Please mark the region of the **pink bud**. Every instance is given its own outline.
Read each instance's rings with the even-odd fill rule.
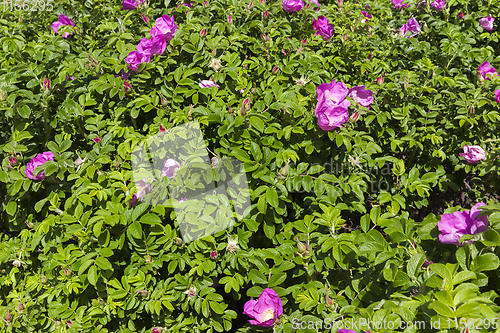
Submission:
[[[458,18],[462,19],[464,16],[463,12],[461,10],[457,16]]]
[[[147,25],[148,21],[149,23],[149,18],[146,16],[144,15],[146,14],[142,14],[143,19]]]
[[[47,77],[44,82],[44,86],[43,86],[45,90],[51,89],[50,88],[50,81]]]
[[[356,112],[350,117],[351,120],[355,122],[356,121],[359,119],[359,114],[360,113]]]
[[[262,14],[263,16],[263,17],[267,19],[268,17],[269,19],[269,14],[267,10]]]
[[[100,137],[96,137],[95,139],[94,137],[94,141],[99,144],[101,143],[102,139]]]
[[[338,7],[343,7],[343,0],[338,0]]]
[[[7,313],[5,319],[7,323],[10,323],[12,318],[12,317],[9,310],[7,310]]]
[[[370,53],[367,59],[370,60],[372,55],[372,53]]]
[[[205,37],[207,34],[207,32],[205,28],[203,29],[202,29],[200,33],[200,37]]]
[[[218,255],[216,251],[212,251],[210,255],[211,259],[217,259]]]
[[[246,105],[248,105],[249,101],[248,97],[243,103]]]
[[[253,6],[253,2],[252,0],[248,6],[248,10],[252,10]]]
[[[381,76],[382,77],[378,77],[376,80],[377,84],[382,85],[384,81],[383,77]]]
[[[305,45],[307,42],[307,38],[303,39],[305,40],[302,40],[303,45]]]
[[[133,88],[131,86],[125,79],[124,83],[124,87],[127,92]]]
[[[159,125],[160,131],[161,133],[165,133],[165,128],[162,127],[162,125]]]
[[[210,7],[209,6],[209,2],[206,0],[203,1],[203,6],[206,8]]]
[[[282,51],[285,56],[286,56],[286,53],[284,49]]]
[[[279,69],[279,68],[280,67],[276,66],[272,69],[272,73],[274,74],[278,73]]]
[[[228,23],[231,24],[232,24],[232,15],[230,14],[228,18]]]
[[[266,0],[260,0],[261,4],[265,5],[266,4]]]
[[[309,9],[310,8],[310,4],[309,3],[306,5],[306,9]]]
[[[11,165],[13,165],[17,163],[17,161],[16,157],[9,157],[9,161]]]

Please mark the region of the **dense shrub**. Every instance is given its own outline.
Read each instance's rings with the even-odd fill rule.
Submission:
[[[359,326],[362,322],[425,322],[425,328],[409,327],[404,332],[421,331],[446,330],[458,332],[467,321],[484,333],[498,326],[499,245],[498,160],[499,101],[494,100],[500,77],[477,75],[479,66],[487,62],[499,68],[498,20],[491,31],[483,29],[480,18],[500,16],[499,1],[448,0],[443,10],[426,2],[395,5],[389,1],[320,3],[322,9],[307,0],[303,9],[285,11],[278,1],[195,1],[190,8],[168,1],[151,0],[135,9],[123,10],[121,2],[58,0],[32,12],[12,0],[1,11],[0,90],[0,233],[0,329],[6,332],[150,332],[157,327],[169,332],[245,332],[268,329],[251,325],[243,313],[245,303],[264,294],[279,308],[271,288],[282,300],[283,315],[273,323],[275,332],[318,332],[317,322],[358,323],[355,331],[390,332],[396,328]],[[222,196],[214,196],[210,212],[203,208],[179,218],[177,207],[186,199],[165,190],[174,186],[184,194],[200,189],[212,176],[210,162],[214,165],[225,157],[242,163],[250,192],[233,196],[233,208],[242,207],[231,227],[191,241],[181,232],[180,220],[205,220],[206,215],[227,213],[228,203]],[[319,86],[334,80],[350,88],[362,86],[373,92],[373,103],[362,107],[350,93],[348,112],[341,127],[321,129],[316,114]],[[161,55],[127,57],[150,32],[157,18],[173,15],[178,28]],[[156,173],[134,175],[134,153],[148,140],[171,139],[177,128],[176,137],[184,137],[184,146],[144,158],[162,162]],[[487,203],[481,218],[475,215],[465,229],[451,232],[463,241],[459,246],[439,242],[438,220],[460,219],[479,202]],[[196,156],[199,170],[194,174],[178,163],[182,156]],[[465,146],[479,146],[487,153],[484,161],[479,150],[467,160],[459,155]],[[199,128],[203,136],[189,139],[179,126],[186,124]],[[488,229],[471,230],[471,224],[488,219]],[[133,58],[138,66],[137,73],[126,65]],[[246,193],[252,205],[244,211]],[[199,154],[206,147],[209,160]],[[50,27],[57,20],[57,35]]]

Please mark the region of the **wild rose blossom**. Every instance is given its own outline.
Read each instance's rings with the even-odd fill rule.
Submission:
[[[303,9],[304,5],[304,4],[303,0],[283,0],[282,3],[283,8],[286,12],[290,13],[298,11]]]
[[[402,4],[402,0],[392,0],[393,6],[394,4],[393,9],[406,8],[410,7],[410,5],[408,3]]]
[[[368,13],[367,12],[362,10],[361,13],[367,18],[371,19],[372,17],[372,15]]]
[[[316,31],[316,32],[315,36],[320,35],[324,38],[323,39],[327,40],[331,38],[333,34],[334,27],[325,16],[319,16],[317,20],[313,18],[312,26],[314,31]]]
[[[373,93],[372,91],[365,89],[364,85],[360,86],[357,86],[350,89],[349,92],[348,96],[350,97],[356,102],[363,106],[368,107],[374,100],[373,96],[372,98]]]
[[[58,33],[58,28],[61,26],[68,25],[72,25],[70,26],[75,27],[75,25],[72,20],[67,17],[66,15],[62,14],[60,15],[59,16],[58,21],[53,22],[51,26],[53,31],[56,33]],[[64,32],[63,37],[66,38],[73,33]]]
[[[430,4],[432,7],[438,11],[442,11],[445,7],[445,0],[436,0]]]
[[[486,30],[491,31],[493,30],[493,23],[495,19],[496,18],[493,18],[491,14],[488,16],[480,19],[479,22],[482,28]]]
[[[408,19],[410,20],[400,28],[399,32],[401,36],[404,36],[407,38],[410,38],[416,36],[420,31],[420,26],[416,20],[416,19],[412,17],[412,18]],[[406,35],[407,32],[412,32],[412,34],[411,36],[405,36]]]
[[[325,101],[334,106],[340,106],[346,109],[350,106],[350,101],[345,98],[349,95],[349,90],[346,85],[342,82],[337,82],[333,79],[331,83],[324,83],[319,85],[317,89],[317,97],[318,103]]]
[[[199,83],[199,87],[202,88],[206,88],[206,87],[210,88],[216,86],[218,88],[220,88],[220,86],[213,81],[211,80],[201,80]]]
[[[330,131],[336,128],[342,127],[343,124],[349,120],[349,114],[347,108],[340,106],[334,106],[330,103],[324,101],[317,104],[315,113],[318,120],[318,124],[321,129],[326,131]]]
[[[498,90],[496,90],[495,93],[495,98],[496,102],[500,104],[500,89]]]
[[[243,314],[247,315],[255,319],[253,320],[249,320],[250,324],[262,327],[272,327],[277,318],[283,314],[283,308],[281,299],[273,289],[266,288],[259,297],[258,300],[250,300],[244,304],[244,309]]]
[[[462,212],[459,211],[451,214],[443,214],[440,221],[437,224],[438,228],[441,233],[439,236],[439,241],[444,244],[448,244],[461,245],[459,241],[460,237],[467,234],[474,235],[486,231],[489,225],[488,220],[488,216],[484,216],[478,219],[481,210],[479,207],[487,205],[484,203],[478,203],[473,206],[471,210],[466,210]]]
[[[174,36],[177,29],[178,28],[174,21],[174,16],[173,14],[171,18],[167,15],[163,15],[163,16],[156,19],[156,26],[152,28],[151,27],[150,33],[153,37],[157,36],[161,36],[162,37],[167,41],[171,40]]]
[[[126,63],[130,65],[126,67],[128,67],[137,72],[139,64],[144,62],[149,63],[150,61],[150,56],[146,55],[143,53],[137,51],[133,51],[127,56],[126,61]]]
[[[142,201],[146,195],[147,194],[151,192],[151,185],[146,183],[147,178],[145,178],[138,181],[136,186],[137,190],[137,193],[133,195],[131,202],[131,207],[134,207],[137,200],[139,199]]]
[[[153,37],[151,38],[153,39],[142,38],[137,47],[137,51],[148,56],[156,55],[160,55],[165,51],[166,47],[166,42],[164,38],[161,36],[157,35]]]
[[[162,175],[170,178],[174,178],[176,172],[180,167],[180,166],[175,160],[171,159],[166,159],[168,160],[164,161],[164,167],[162,170]]]
[[[470,146],[468,145],[464,145],[463,149],[464,153],[460,153],[459,155],[463,157],[468,163],[475,164],[479,162],[480,161],[485,159],[485,153],[484,149],[477,145]]]
[[[34,170],[48,161],[54,161],[54,154],[51,152],[46,152],[42,153],[39,153],[28,162],[26,166],[25,173],[26,174],[28,178],[35,180],[40,180],[44,178],[45,176],[44,172],[39,173],[35,178],[34,174]]]
[[[124,11],[125,10],[131,10],[136,9],[139,5],[144,3],[144,0],[124,0],[122,6]]]
[[[498,76],[498,72],[497,74],[495,67],[490,66],[490,62],[486,61],[479,66],[477,71],[477,75],[480,81],[484,80],[488,80],[492,77]]]

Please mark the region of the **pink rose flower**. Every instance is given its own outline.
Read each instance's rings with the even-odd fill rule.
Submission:
[[[490,66],[490,63],[487,61],[483,62],[478,68],[477,73],[477,75],[480,81],[485,80],[489,80],[491,75],[492,78],[493,77],[498,76],[498,73],[497,73],[495,68]]]
[[[401,36],[404,36],[407,38],[413,37],[417,35],[419,33],[420,29],[420,27],[418,23],[415,18],[411,17],[413,18],[408,19],[410,20],[400,28],[399,32]],[[404,35],[406,35],[407,32],[412,32],[412,35],[410,36],[406,36]]]
[[[498,90],[496,90],[495,93],[495,98],[496,102],[500,104],[500,89]]]
[[[142,38],[137,47],[137,51],[148,56],[156,55],[160,55],[165,51],[166,47],[166,42],[164,38],[158,35],[155,36],[151,38],[153,39]]]
[[[35,180],[40,180],[44,178],[45,176],[44,172],[39,173],[35,178],[34,174],[34,170],[48,161],[54,161],[54,154],[51,152],[45,152],[42,154],[38,154],[29,161],[26,166],[25,173],[26,174],[28,178]]]
[[[61,14],[58,19],[58,21],[53,22],[51,26],[53,31],[56,33],[58,33],[58,29],[60,26],[69,25],[75,27],[75,25],[72,20],[67,17],[66,15],[62,14]],[[70,35],[73,33],[71,33],[65,32],[63,35],[64,38],[66,38]]]
[[[430,4],[432,7],[438,11],[442,11],[445,7],[445,0],[436,0]]]
[[[163,15],[163,16],[156,19],[156,26],[152,28],[150,32],[153,37],[157,36],[161,36],[167,41],[171,40],[174,36],[177,29],[178,28],[174,21],[174,16],[173,14],[171,18],[167,15]]]
[[[343,124],[349,120],[349,114],[346,107],[339,106],[335,106],[331,103],[327,101],[322,101],[317,104],[315,113],[318,120],[318,124],[321,129],[326,131],[330,131],[336,128],[340,128]]]
[[[249,320],[250,324],[262,327],[272,327],[277,318],[282,315],[283,311],[282,303],[281,299],[273,289],[266,288],[259,297],[258,300],[250,300],[244,304],[244,309],[243,314],[247,315],[253,318],[255,320]]]
[[[482,28],[486,30],[491,31],[493,30],[493,23],[495,19],[496,18],[493,18],[491,14],[488,16],[480,19],[479,22]]]
[[[134,207],[137,200],[139,199],[142,201],[146,195],[147,194],[151,192],[151,185],[146,183],[147,177],[143,179],[138,181],[137,184],[136,189],[137,187],[137,193],[133,195],[131,202],[131,207]]]
[[[139,64],[143,62],[149,63],[150,61],[150,56],[149,56],[137,51],[133,51],[127,56],[126,61],[129,66],[126,66],[137,72]]]
[[[479,162],[480,161],[485,159],[485,153],[484,149],[477,145],[470,146],[468,145],[464,145],[463,149],[464,153],[460,153],[459,155],[463,157],[468,163],[475,164]]]
[[[371,19],[372,17],[372,15],[363,10],[360,12],[367,18]]]
[[[122,6],[123,6],[123,10],[129,10],[136,9],[139,5],[144,3],[144,0],[124,0]]]
[[[312,26],[314,31],[316,31],[316,32],[315,36],[320,35],[324,38],[323,39],[327,40],[331,38],[333,34],[334,27],[325,16],[319,16],[317,20],[313,18]]]
[[[290,13],[298,11],[303,9],[304,5],[304,4],[303,0],[283,0],[282,3],[283,8],[286,12]]]
[[[360,86],[358,86],[354,87],[349,90],[349,97],[350,97],[356,102],[363,106],[368,107],[374,100],[373,96],[372,98],[373,93],[372,91],[365,89],[364,85]]]
[[[220,88],[220,86],[213,81],[211,80],[203,80],[199,82],[199,86],[200,88],[204,88],[208,87],[210,88],[216,86],[218,88]]]
[[[164,167],[162,170],[162,175],[167,177],[172,178],[174,177],[177,170],[178,168],[179,170],[180,166],[175,160],[171,159],[166,159],[168,160],[164,161]]]
[[[331,83],[324,83],[319,85],[317,89],[317,97],[318,103],[325,101],[325,100],[333,106],[340,106],[346,110],[350,105],[350,101],[345,98],[349,95],[349,90],[346,85],[342,82],[337,82],[333,79]]]
[[[408,3],[402,4],[402,0],[392,0],[393,6],[394,4],[393,9],[405,8],[405,7],[407,8],[411,6]]]
[[[476,217],[480,214],[479,206],[485,206],[485,203],[477,203],[470,211],[466,210],[462,212],[459,211],[451,214],[443,214],[440,221],[437,224],[440,232],[439,239],[440,243],[448,244],[461,245],[459,241],[460,237],[467,234],[474,235],[487,230],[489,225],[488,220],[488,216],[484,216],[480,218]]]

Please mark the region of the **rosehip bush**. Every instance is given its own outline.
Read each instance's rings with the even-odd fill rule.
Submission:
[[[442,323],[436,331],[459,332],[469,323],[484,323],[475,331],[488,332],[498,327],[500,271],[499,140],[500,121],[498,91],[500,1],[447,0],[431,6],[430,1],[296,1],[197,0],[183,5],[169,0],[129,1],[54,1],[49,3],[24,0],[24,5],[6,3],[1,10],[0,87],[0,327],[3,332],[250,332],[317,332],[316,321],[371,320],[399,323],[417,321]],[[132,163],[133,150],[151,138],[188,123],[198,123],[204,139],[187,144],[194,155],[207,149],[214,167],[222,157],[237,160],[244,165],[251,203],[244,216],[226,229],[192,241],[184,239],[174,207],[183,200],[146,201],[156,194],[147,176],[135,178]],[[164,182],[187,173],[178,156],[162,155],[165,161]],[[188,216],[197,221],[230,205],[215,195],[211,206]],[[333,83],[344,89],[345,104],[317,87]],[[390,332],[391,328],[357,327],[357,331]],[[192,174],[192,187],[202,182]],[[416,333],[416,327],[399,330]],[[322,104],[317,108],[319,90]]]

